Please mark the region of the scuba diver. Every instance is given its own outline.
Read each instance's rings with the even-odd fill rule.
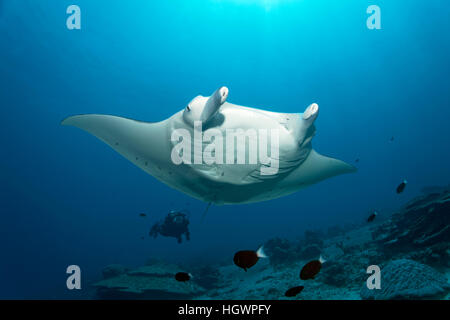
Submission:
[[[166,237],[172,237],[177,238],[178,243],[182,243],[182,235],[185,234],[186,240],[189,241],[190,239],[190,233],[188,229],[189,221],[187,213],[183,211],[179,211],[171,210],[164,220],[158,222],[153,225],[150,231],[149,235],[156,239],[159,234]]]

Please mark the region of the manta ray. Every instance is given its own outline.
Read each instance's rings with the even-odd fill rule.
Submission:
[[[83,129],[103,141],[124,157],[149,174],[171,187],[199,200],[218,205],[251,203],[273,199],[288,195],[308,186],[337,175],[354,172],[356,168],[342,161],[320,155],[312,147],[311,141],[315,133],[314,123],[320,109],[316,103],[309,105],[303,113],[279,113],[242,106],[226,102],[229,92],[228,88],[220,87],[210,97],[197,96],[184,108],[167,119],[159,122],[144,122],[111,115],[92,114],[71,116],[62,121],[62,125],[74,126]],[[252,152],[264,156],[256,159]],[[236,132],[245,134],[240,137]],[[229,140],[238,142],[229,144]],[[232,139],[227,139],[233,133]],[[267,133],[265,137],[261,133]]]

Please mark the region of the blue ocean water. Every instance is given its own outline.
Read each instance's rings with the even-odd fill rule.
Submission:
[[[66,289],[66,267],[74,263],[82,268],[84,283],[99,278],[103,266],[113,263],[137,266],[153,256],[176,262],[193,261],[206,264],[221,260],[231,260],[235,251],[244,248],[255,248],[272,237],[296,238],[306,230],[361,222],[372,209],[389,213],[428,185],[447,185],[450,181],[450,93],[450,47],[449,26],[450,2],[436,0],[353,1],[299,0],[175,0],[166,1],[74,0],[0,0],[0,131],[1,147],[0,298],[74,298],[77,294]],[[339,158],[358,167],[358,173],[333,178],[283,198],[255,204],[211,207],[204,223],[200,221],[205,204],[168,187],[145,173],[89,134],[74,128],[60,126],[60,121],[69,115],[91,113],[112,114],[145,121],[161,121],[182,109],[197,94],[208,95],[224,84],[230,89],[229,102],[279,112],[301,112],[313,101],[321,107],[313,147],[322,154]],[[191,241],[180,245],[173,239],[140,237],[148,234],[151,224],[164,217],[172,209],[189,209]],[[66,9],[71,3],[81,7],[82,30],[68,30]],[[381,8],[381,30],[368,30],[366,8],[373,3]],[[398,196],[394,189],[405,178],[409,183],[404,193]],[[142,212],[148,213],[145,220],[137,215]]]

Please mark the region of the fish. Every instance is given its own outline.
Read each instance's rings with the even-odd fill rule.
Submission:
[[[294,297],[298,295],[304,288],[304,286],[297,286],[289,289],[285,292],[285,296],[288,297]]]
[[[250,268],[256,264],[260,258],[267,258],[267,257],[263,250],[263,246],[261,246],[257,251],[249,250],[238,251],[234,256],[233,262],[239,267],[244,269],[246,272],[248,268]]]
[[[367,219],[368,222],[370,222],[374,221],[375,217],[378,215],[377,211],[374,211]]]
[[[358,158],[354,160],[356,161],[355,162],[357,163],[361,160]]]
[[[189,273],[183,272],[179,272],[175,274],[175,279],[180,282],[185,282],[189,281],[192,277],[193,276]]]
[[[302,269],[300,273],[300,278],[301,280],[305,280],[314,279],[315,277],[320,271],[323,263],[326,262],[321,256],[318,260],[314,260],[307,263]]]
[[[140,213],[139,216],[141,217],[145,217],[148,216],[144,213]]]
[[[403,182],[399,184],[396,190],[397,194],[399,194],[403,192],[406,186],[407,182],[407,180],[404,180]]]
[[[308,186],[338,175],[358,171],[355,167],[340,160],[321,155],[312,148],[312,140],[316,131],[314,123],[319,113],[319,106],[315,103],[310,104],[303,113],[280,113],[228,103],[229,88],[220,86],[210,97],[198,96],[189,102],[186,107],[165,120],[157,122],[145,122],[111,115],[91,114],[70,116],[60,123],[64,126],[71,126],[79,128],[95,136],[144,171],[167,185],[196,199],[216,205],[255,203],[286,196]],[[265,143],[270,156],[262,156],[250,147],[250,140],[252,145]],[[231,137],[243,138],[249,143],[225,143]],[[212,140],[224,142],[221,152],[217,151]],[[243,159],[242,154],[251,153],[252,161]],[[198,148],[198,143],[202,143],[205,148]]]

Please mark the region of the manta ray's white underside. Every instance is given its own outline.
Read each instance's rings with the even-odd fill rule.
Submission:
[[[61,124],[78,127],[94,135],[143,170],[169,186],[203,201],[216,204],[232,204],[258,202],[288,195],[302,188],[330,177],[356,171],[354,167],[339,160],[321,156],[311,148],[311,140],[315,131],[313,123],[318,112],[318,105],[311,105],[304,114],[282,114],[235,105],[221,101],[216,113],[209,113],[210,118],[203,128],[203,135],[210,130],[222,133],[225,137],[229,129],[241,129],[245,131],[249,129],[277,129],[279,134],[279,146],[278,169],[277,174],[261,175],[262,163],[250,164],[189,164],[183,163],[178,165],[173,162],[171,155],[176,143],[172,141],[171,137],[174,130],[185,129],[194,137],[194,129],[186,120],[186,113],[192,109],[178,112],[166,120],[154,123],[144,122],[108,115],[79,115],[66,118]],[[226,146],[224,142],[224,153],[226,153]],[[205,102],[201,106],[206,109]]]

